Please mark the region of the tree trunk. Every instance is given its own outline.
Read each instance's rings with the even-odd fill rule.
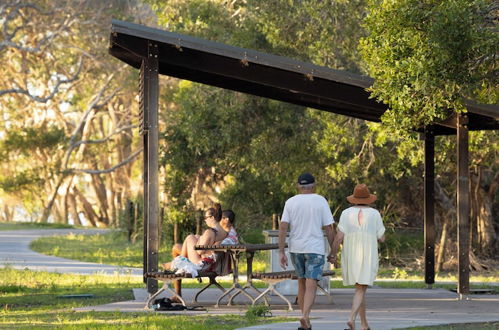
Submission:
[[[68,192],[67,195],[69,211],[73,220],[74,225],[76,226],[80,226],[82,225],[80,220],[77,208],[77,204],[75,196],[75,194]]]
[[[279,218],[279,214],[275,213],[272,216],[272,230],[278,230],[279,228],[279,223],[280,219]]]
[[[54,219],[54,223],[58,223],[62,224],[66,223],[65,212],[65,203],[64,198],[56,198],[53,208],[52,213]]]
[[[203,210],[199,209],[195,211],[196,229],[196,235],[201,235],[202,229],[202,225],[204,213]]]
[[[47,204],[44,209],[41,217],[39,218],[38,222],[45,223],[47,223],[57,196],[58,194],[58,190],[62,184],[66,176],[62,175],[58,180],[58,181],[55,188],[53,189],[52,194]]]
[[[93,209],[92,205],[91,205],[85,197],[81,194],[77,188],[73,188],[73,190],[75,194],[80,200],[82,204],[86,218],[91,224],[94,227],[98,227],[98,216]]]
[[[440,238],[440,242],[438,246],[438,249],[436,259],[436,273],[440,272],[443,267],[443,263],[445,262],[444,257],[445,253],[446,243],[448,239],[448,222],[443,219],[442,220],[442,230]]]
[[[108,198],[105,185],[104,184],[101,179],[100,175],[92,175],[92,185],[94,189],[99,205],[100,212],[99,212],[101,215],[100,219],[102,222],[109,223],[109,217],[108,212],[109,206],[107,198]]]
[[[7,205],[4,205],[3,208],[3,217],[2,215],[3,221],[4,221],[8,222],[13,220],[14,215],[15,211],[15,208],[11,208]]]
[[[485,256],[490,257],[494,256],[495,252],[495,246],[496,236],[492,212],[492,202],[487,194],[480,188],[479,197],[480,195],[479,202],[480,200],[479,207],[477,214],[477,237],[479,249],[480,253]]]
[[[116,207],[118,198],[118,193],[114,190],[109,193],[111,202],[109,208],[110,208],[108,213],[109,215],[109,225],[113,227],[118,227],[118,218],[117,211]]]
[[[446,248],[446,244],[450,239],[449,234],[452,228],[451,224],[456,222],[457,216],[456,211],[456,207],[453,199],[449,198],[441,186],[438,181],[435,180],[435,199],[436,203],[440,206],[440,212],[441,217],[442,229],[437,255],[436,268],[436,272],[440,271],[442,267],[446,260],[446,253],[445,255]]]
[[[471,176],[472,180],[471,181],[474,193],[472,197],[475,203],[473,203],[476,227],[476,244],[477,250],[483,257],[493,257],[495,254],[496,234],[494,226],[494,220],[492,212],[493,199],[497,189],[497,180],[499,176],[499,172],[494,176],[492,175],[492,171],[481,168],[478,168],[478,171]]]
[[[134,235],[134,206],[132,201],[128,200],[127,199],[125,210],[125,220],[127,232],[128,240],[129,242],[134,243],[132,239]]]
[[[68,224],[69,222],[69,217],[70,213],[68,199],[71,182],[70,182],[66,188],[66,191],[63,199],[64,211],[64,215],[65,223]]]
[[[487,270],[488,268],[487,266],[480,262],[480,261],[472,251],[471,250],[469,254],[470,264],[470,270],[474,271],[478,271]]]
[[[114,204],[113,202],[112,211],[112,222],[115,227],[119,227],[120,225],[119,220],[120,214],[120,210],[122,210],[125,206],[126,208],[126,203],[122,202],[126,199],[123,199],[123,192],[121,191],[116,193],[115,192]]]
[[[174,244],[175,243],[180,243],[179,238],[178,228],[178,224],[176,221],[174,224],[173,237]]]

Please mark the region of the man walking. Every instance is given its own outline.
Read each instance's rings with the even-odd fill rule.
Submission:
[[[325,198],[315,193],[315,179],[310,173],[303,173],[298,178],[297,186],[299,193],[286,201],[279,229],[279,246],[280,266],[285,269],[289,263],[284,250],[286,234],[290,225],[288,244],[291,260],[298,278],[298,301],[302,314],[300,321],[301,327],[298,329],[311,329],[311,324],[309,319],[312,306],[315,300],[317,283],[321,278],[325,259],[325,250],[322,230],[324,226],[329,245],[332,246],[334,238],[334,233],[332,225],[334,221],[330,208]]]

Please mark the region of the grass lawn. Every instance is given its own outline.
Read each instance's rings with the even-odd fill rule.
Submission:
[[[64,236],[43,237],[36,240],[31,243],[30,248],[35,251],[40,253],[76,260],[120,266],[142,268],[143,258],[143,250],[142,241],[132,244],[126,238],[124,233],[117,231],[109,233],[94,235],[79,235],[71,234]],[[160,248],[160,255],[169,256],[170,251],[164,248]]]
[[[109,276],[103,275],[72,275],[3,268],[0,273],[0,328],[36,328],[91,329],[118,329],[122,328],[145,329],[231,329],[265,323],[290,321],[290,318],[274,317],[258,317],[250,313],[246,316],[230,315],[201,315],[197,316],[171,315],[151,313],[91,312],[75,312],[71,308],[96,305],[113,302],[133,299],[131,289],[143,286],[141,278],[124,275]],[[92,298],[65,298],[61,296],[83,294],[92,295]]]

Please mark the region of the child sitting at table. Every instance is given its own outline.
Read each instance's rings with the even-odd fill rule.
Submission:
[[[230,209],[222,212],[222,218],[220,224],[221,224],[223,229],[228,232],[228,234],[226,238],[222,241],[221,241],[220,245],[235,245],[239,244],[238,235],[234,227],[235,219],[235,213],[231,210]]]

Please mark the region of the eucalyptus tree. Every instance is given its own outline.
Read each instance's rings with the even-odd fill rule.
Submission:
[[[0,153],[2,157],[0,185],[5,195],[16,196],[22,204],[33,212],[39,212],[39,221],[46,221],[51,214],[56,221],[66,222],[70,216],[77,225],[80,218],[79,213],[83,213],[91,225],[108,224],[116,220],[118,210],[130,196],[132,171],[131,163],[140,152],[140,148],[135,146],[132,128],[136,125],[132,112],[135,102],[129,81],[130,72],[116,62],[110,62],[107,53],[108,23],[112,15],[124,15],[132,3],[119,1],[103,2],[85,0],[73,1],[17,1],[13,0],[0,3],[1,30],[0,41],[0,58],[2,62],[2,80],[0,84],[0,106],[2,133],[0,137]]]

